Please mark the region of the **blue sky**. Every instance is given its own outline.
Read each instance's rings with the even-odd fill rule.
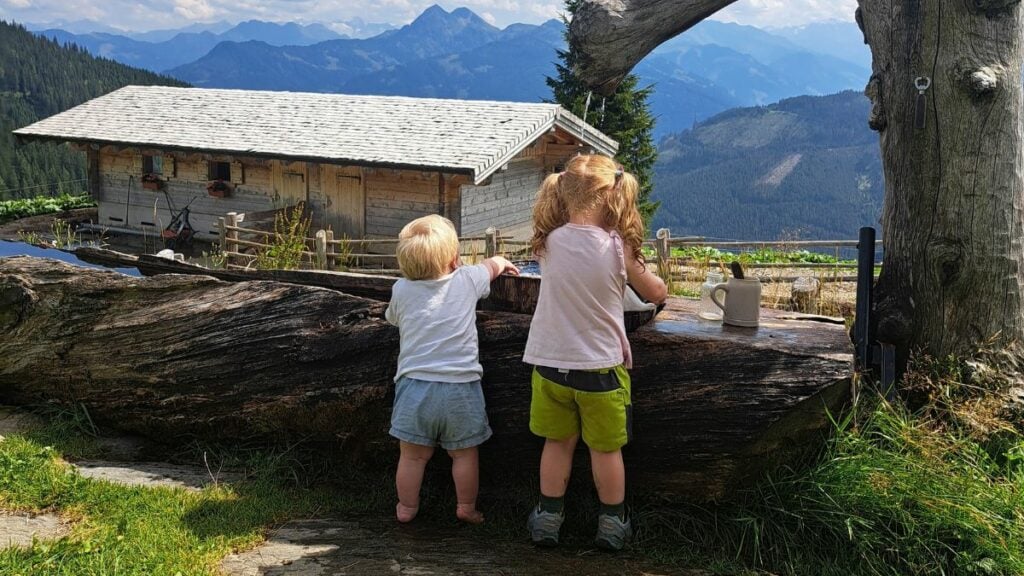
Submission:
[[[470,8],[492,23],[502,27],[514,22],[538,23],[556,16],[563,2],[557,0],[464,0],[452,2],[432,0],[143,0],[0,0],[0,18],[22,22],[40,23],[58,21],[94,20],[109,26],[137,31],[185,26],[192,23],[225,20],[232,22],[251,19],[275,21],[321,22],[341,30],[340,23],[358,17],[368,22],[406,23],[435,2],[450,10],[462,6]],[[764,27],[790,26],[825,20],[852,20],[857,0],[738,0],[735,4],[717,15],[717,19]]]

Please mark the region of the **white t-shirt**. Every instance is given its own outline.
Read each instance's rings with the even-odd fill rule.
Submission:
[[[485,264],[462,266],[451,273],[437,279],[413,281],[401,278],[392,287],[392,297],[385,315],[388,322],[399,327],[400,335],[400,351],[395,382],[404,376],[422,380],[442,382],[471,382],[481,379],[483,371],[479,358],[479,350],[475,309],[478,300],[490,294],[490,272]]]

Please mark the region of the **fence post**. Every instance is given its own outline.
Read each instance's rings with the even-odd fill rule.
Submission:
[[[490,258],[497,255],[498,241],[498,230],[493,227],[488,227],[485,232],[485,257]]]
[[[314,269],[320,269],[326,267],[327,257],[327,236],[325,230],[319,230],[315,233],[314,240],[314,248],[315,256]]]
[[[221,253],[224,257],[225,268],[227,268],[228,261],[226,253],[227,253],[227,245],[226,228],[225,230],[226,222],[224,217],[218,217],[218,223],[220,246]]]
[[[657,241],[655,244],[658,260],[657,264],[659,275],[667,284],[671,281],[671,257],[670,242],[671,234],[669,228],[662,228],[657,231],[656,236]]]
[[[333,270],[337,267],[337,263],[335,255],[336,253],[336,248],[334,242],[335,240],[333,230],[329,229],[326,232],[326,251],[327,265],[328,269]]]
[[[230,255],[239,252],[239,246],[236,241],[240,238],[237,230],[231,229],[226,231],[225,268],[231,263],[232,256]],[[240,220],[238,213],[234,212],[228,212],[226,218],[226,226],[232,228],[237,228],[239,224]]]

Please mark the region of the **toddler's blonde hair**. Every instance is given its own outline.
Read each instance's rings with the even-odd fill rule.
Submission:
[[[421,280],[438,278],[450,272],[450,267],[459,255],[459,241],[453,222],[439,215],[428,215],[409,222],[399,234],[399,241],[396,253],[400,269],[405,277],[411,280]]]
[[[533,234],[531,245],[533,252],[539,256],[543,253],[548,235],[557,228],[569,222],[570,214],[599,211],[605,226],[617,230],[623,239],[629,254],[637,260],[642,260],[641,248],[645,232],[642,218],[635,204],[640,185],[633,175],[624,171],[620,165],[611,158],[601,155],[579,155],[567,163],[563,172],[549,175],[542,184],[533,213]]]

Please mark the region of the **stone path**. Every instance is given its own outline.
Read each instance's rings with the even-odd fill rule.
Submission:
[[[237,481],[238,474],[213,471],[198,467],[150,462],[119,462],[103,460],[84,460],[72,464],[79,474],[88,478],[103,480],[130,486],[181,488],[196,491],[213,484]]]
[[[67,527],[57,516],[50,514],[37,515],[0,512],[0,550],[10,547],[30,547],[34,539],[39,540],[52,540],[62,538],[67,532]]]
[[[584,574],[588,576],[657,576],[671,573],[648,565],[627,554],[609,554],[597,551],[580,551],[569,548],[546,550],[535,548],[526,541],[475,537],[471,527],[440,527],[423,524],[401,525],[388,518],[349,520],[304,520],[291,522],[271,532],[264,544],[251,551],[230,555],[222,562],[221,569],[226,576],[394,576],[398,575],[421,576],[550,576]],[[694,571],[686,572],[672,571],[679,576],[708,576],[706,572]]]

